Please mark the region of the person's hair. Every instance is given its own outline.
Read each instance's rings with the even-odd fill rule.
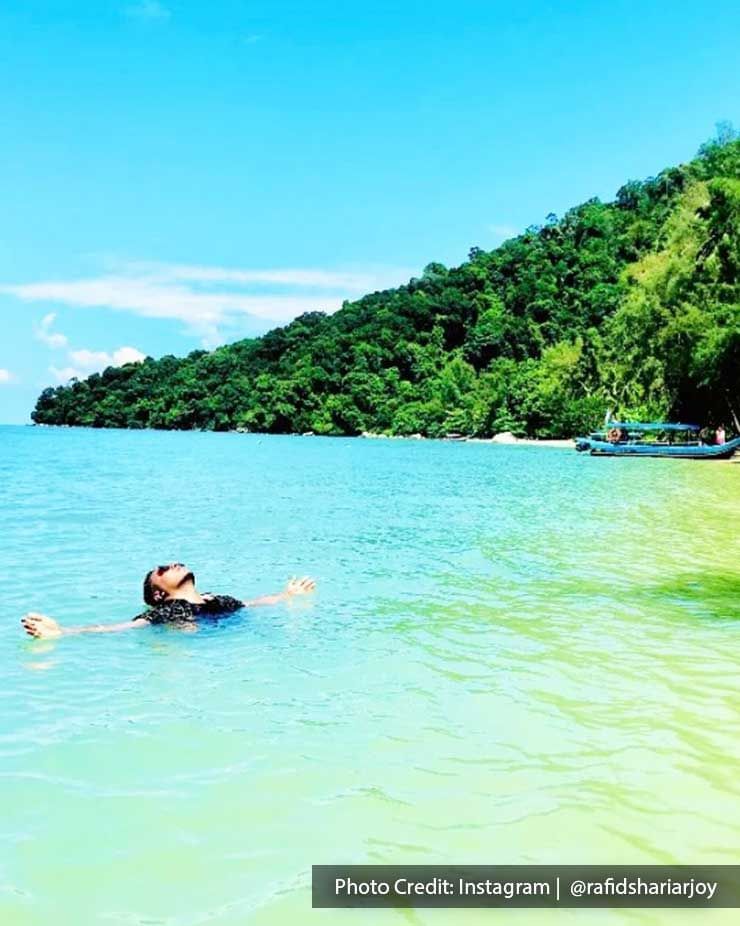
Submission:
[[[156,601],[154,589],[152,582],[152,576],[155,570],[152,570],[146,574],[143,583],[143,597],[146,604],[152,607],[156,605]]]

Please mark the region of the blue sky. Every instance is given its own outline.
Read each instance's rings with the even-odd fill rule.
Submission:
[[[472,246],[492,248],[509,235],[595,195],[610,200],[621,184],[691,157],[721,119],[740,124],[739,5],[719,0],[710,7],[685,2],[527,2],[348,2],[137,0],[84,2],[4,0],[0,10],[0,119],[2,124],[0,258],[0,422],[25,422],[42,387],[141,355],[179,354],[264,331],[310,308],[334,309],[346,298],[404,281],[432,260],[458,264]]]

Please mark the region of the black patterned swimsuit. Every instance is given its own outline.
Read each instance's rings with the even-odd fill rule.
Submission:
[[[168,600],[136,616],[132,620],[146,620],[153,624],[172,623],[193,623],[202,617],[215,618],[234,612],[244,607],[244,602],[229,596],[217,595],[203,596],[207,599],[203,603],[197,604],[181,599]]]

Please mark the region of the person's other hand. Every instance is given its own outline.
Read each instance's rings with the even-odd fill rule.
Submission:
[[[315,581],[307,577],[298,578],[294,577],[288,581],[285,591],[288,596],[302,594],[306,594],[314,591],[315,587]]]
[[[29,612],[20,620],[26,632],[31,636],[38,638],[52,638],[61,636],[63,631],[57,621],[45,615],[33,612]]]

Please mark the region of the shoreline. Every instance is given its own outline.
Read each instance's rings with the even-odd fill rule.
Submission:
[[[514,440],[498,440],[494,437],[492,438],[468,438],[466,442],[495,444],[503,446],[515,446],[513,445],[526,446],[549,447],[563,449],[575,449],[574,438],[564,439],[515,438]]]
[[[404,435],[388,435],[369,432],[364,432],[357,436],[364,439],[433,441],[490,444],[502,446],[527,446],[550,447],[562,449],[575,449],[575,438],[548,439],[528,438],[518,438],[508,432],[486,438],[457,435],[435,438],[426,437],[420,434]]]
[[[523,446],[573,450],[575,446],[575,438],[518,438],[507,432],[488,438],[453,435],[442,437],[426,437],[420,434],[402,435],[389,435],[370,432],[364,432],[354,435],[328,434],[324,435],[311,432],[297,432],[274,434],[270,432],[250,431],[235,429],[220,431],[205,429],[112,428],[99,428],[83,425],[57,425],[29,422],[24,424],[16,424],[0,425],[9,427],[56,428],[71,430],[79,429],[101,431],[149,431],[179,433],[211,433],[251,435],[262,437],[267,436],[317,437],[322,438],[382,440],[408,440],[430,442],[492,444],[502,446]],[[740,451],[732,457],[712,462],[740,465]]]
[[[418,433],[407,435],[392,435],[370,432],[363,432],[359,434],[317,434],[311,431],[305,432],[280,432],[254,431],[238,428],[219,431],[213,429],[193,428],[189,429],[167,428],[96,427],[91,425],[76,425],[27,422],[18,424],[8,424],[9,427],[25,427],[47,429],[110,431],[125,431],[129,432],[148,431],[167,433],[215,433],[263,436],[284,436],[353,439],[435,441],[451,443],[473,443],[494,444],[504,446],[518,445],[527,446],[544,446],[573,449],[575,438],[549,439],[527,438],[517,438],[507,432],[491,437],[471,437],[463,435],[450,435],[442,437],[428,437]]]

